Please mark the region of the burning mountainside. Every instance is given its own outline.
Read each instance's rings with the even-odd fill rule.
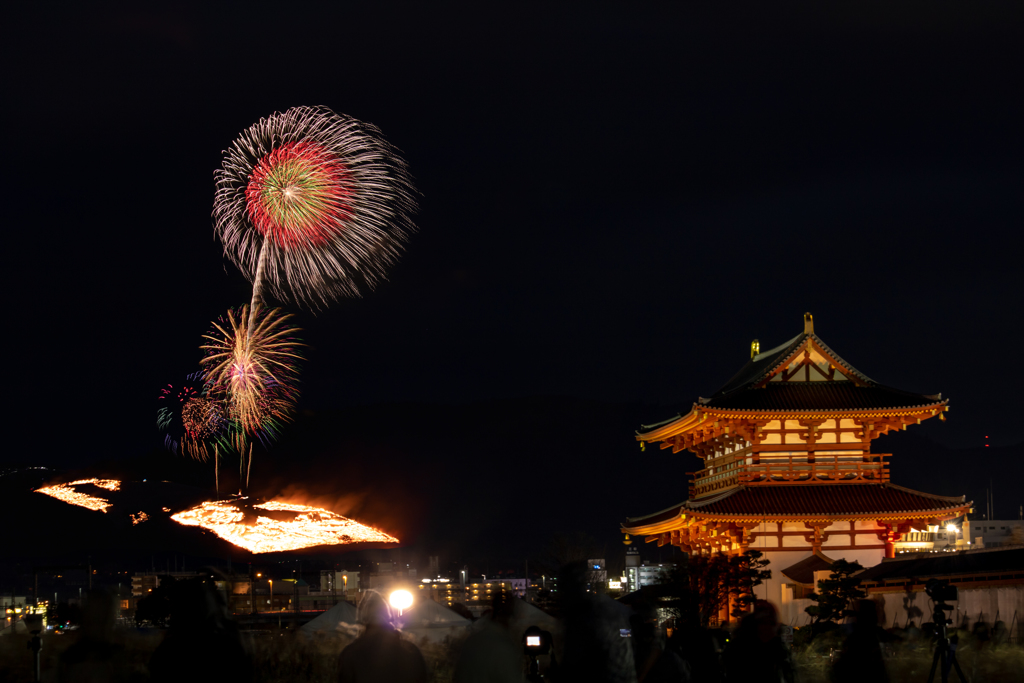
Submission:
[[[92,478],[74,481],[69,483],[40,488],[37,492],[51,496],[67,503],[106,513],[111,504],[105,499],[79,492],[73,487],[81,485],[91,485],[111,491],[118,491],[120,487],[120,482],[116,480]]]
[[[188,505],[193,506],[168,517],[179,525],[199,527],[209,531],[225,541],[254,553],[282,552],[320,546],[332,546],[365,543],[399,543],[395,537],[322,508],[279,501],[260,502],[242,498],[202,502],[196,506],[194,497],[191,502],[176,506],[179,510]],[[43,487],[35,490],[70,504],[105,513],[113,507],[132,503],[124,500],[112,502],[88,487],[94,487],[115,493],[115,499],[125,495],[118,480],[92,478]],[[134,527],[158,514],[154,506],[149,512],[139,511],[127,515]],[[136,482],[126,482],[127,490],[135,490],[135,504],[138,504],[139,488],[147,485]],[[160,507],[165,514],[173,510],[168,507]],[[147,496],[153,493],[147,489]]]
[[[380,531],[354,521],[322,508],[274,501],[249,506],[240,501],[211,501],[172,516],[173,520],[186,526],[199,526],[211,531],[224,540],[255,553],[281,552],[323,545],[335,545],[355,543],[399,543],[398,539]],[[247,508],[269,512],[271,517],[249,512]]]

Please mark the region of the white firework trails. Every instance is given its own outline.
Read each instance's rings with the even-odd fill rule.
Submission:
[[[264,286],[278,299],[319,308],[343,296],[358,296],[363,288],[373,288],[400,253],[414,226],[411,218],[417,208],[414,189],[405,162],[383,138],[378,128],[322,107],[296,107],[263,119],[242,133],[225,153],[222,166],[215,174],[214,228],[231,259],[254,284],[254,304],[258,303]]]

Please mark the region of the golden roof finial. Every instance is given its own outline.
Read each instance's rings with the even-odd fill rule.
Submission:
[[[804,314],[804,334],[814,334],[814,327],[813,316],[809,311]]]
[[[760,353],[759,346],[759,341],[756,339],[751,342],[751,348],[750,350],[752,359]]]

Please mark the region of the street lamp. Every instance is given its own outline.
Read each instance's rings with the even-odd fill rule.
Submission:
[[[270,591],[270,610],[268,611],[273,611],[274,606],[273,605],[273,581],[272,579],[268,579]]]
[[[403,612],[413,604],[413,596],[408,590],[396,590],[391,593],[389,597],[389,602],[391,606],[399,611],[399,616],[402,616]]]

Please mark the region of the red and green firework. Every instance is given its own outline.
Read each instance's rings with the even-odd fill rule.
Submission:
[[[227,254],[254,284],[253,304],[259,303],[264,285],[278,299],[318,307],[342,296],[358,295],[363,287],[374,287],[397,257],[414,226],[411,217],[416,209],[415,193],[404,161],[373,126],[322,107],[296,107],[263,119],[242,133],[225,153],[222,166],[215,174],[217,187],[213,214],[215,227]]]

